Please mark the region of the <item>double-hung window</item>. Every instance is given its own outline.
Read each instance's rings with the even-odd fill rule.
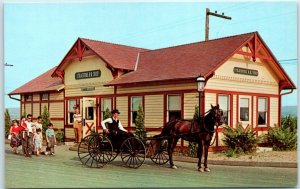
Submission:
[[[105,117],[105,112],[108,111],[110,112],[111,111],[112,103],[112,99],[110,98],[101,98],[101,119],[103,120],[108,117]]]
[[[181,95],[168,95],[167,98],[167,117],[168,119],[166,120],[170,121],[178,119],[181,119]]]
[[[218,95],[218,103],[220,107],[223,111],[223,116],[224,124],[226,124],[226,125],[230,124],[230,97],[229,95],[225,95],[221,94],[223,95]]]
[[[249,99],[247,98],[241,98],[240,101],[240,121],[249,121]]]
[[[140,96],[135,96],[131,97],[131,125],[134,126],[135,126],[135,119],[136,121],[137,113],[140,105],[142,108],[142,104],[143,98]]]
[[[74,99],[69,99],[68,102],[68,124],[73,124],[74,121],[73,116],[75,113],[75,111],[74,107],[76,107],[76,100]]]
[[[267,98],[259,97],[258,100],[258,125],[266,125],[267,123]]]

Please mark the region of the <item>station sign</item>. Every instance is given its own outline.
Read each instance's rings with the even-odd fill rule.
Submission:
[[[92,71],[77,72],[75,74],[75,79],[77,80],[82,79],[86,79],[100,77],[101,75],[101,71],[99,70],[90,70]]]
[[[237,74],[241,74],[253,76],[258,76],[258,70],[249,69],[237,67],[234,67],[233,70],[234,73]]]

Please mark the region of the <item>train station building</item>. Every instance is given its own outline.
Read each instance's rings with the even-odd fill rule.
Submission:
[[[32,114],[34,119],[41,115],[44,105],[48,108],[51,121],[55,128],[64,132],[65,141],[74,141],[73,122],[74,107],[79,106],[84,119],[83,136],[89,135],[92,129],[102,132],[101,123],[106,108],[110,110],[117,108],[120,112],[119,118],[127,130],[135,131],[134,121],[137,113],[138,105],[142,106],[145,116],[145,128],[150,136],[159,133],[163,125],[171,119],[192,119],[195,112],[195,106],[200,105],[196,79],[200,75],[204,76],[206,85],[204,89],[201,107],[204,111],[209,110],[211,105],[219,104],[224,113],[225,124],[235,128],[238,124],[250,127],[259,135],[268,131],[270,127],[279,126],[281,121],[281,106],[282,96],[291,93],[296,87],[281,66],[257,31],[233,36],[153,50],[127,46],[82,38],[78,38],[58,65],[9,93],[9,97],[20,100],[20,116],[24,112]],[[223,130],[220,126],[216,133],[216,141],[212,147],[213,150],[223,146],[222,137]],[[180,145],[186,145],[182,140]]]

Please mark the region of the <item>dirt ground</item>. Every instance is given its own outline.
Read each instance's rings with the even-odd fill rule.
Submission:
[[[297,162],[298,160],[298,152],[296,151],[267,151],[263,152],[258,152],[251,154],[244,154],[239,156],[227,157],[224,153],[220,152],[209,152],[209,154],[208,156],[210,160],[217,160],[236,161],[247,161],[256,162],[254,161],[261,162]]]

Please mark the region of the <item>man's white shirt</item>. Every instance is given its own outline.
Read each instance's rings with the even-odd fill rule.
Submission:
[[[101,122],[101,127],[102,125],[103,130],[107,129],[105,125],[107,123],[113,123],[113,119],[112,118],[108,118],[106,119]],[[123,131],[128,132],[126,129],[124,129],[122,125],[120,120],[119,119],[118,127],[119,129]],[[117,119],[114,121],[118,121]]]

